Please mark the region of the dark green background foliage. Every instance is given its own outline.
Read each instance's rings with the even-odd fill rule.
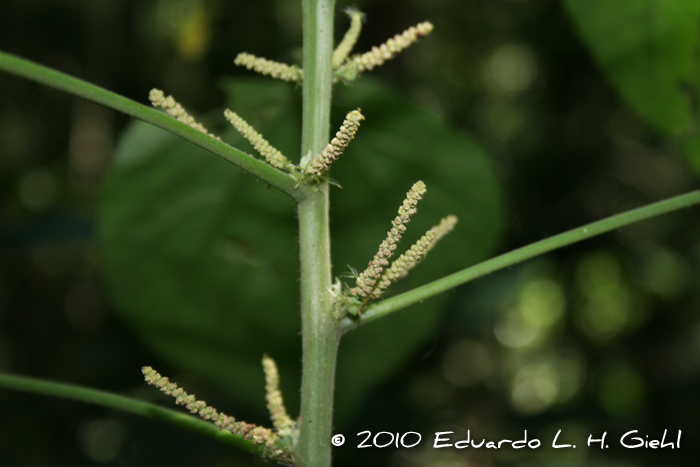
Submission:
[[[700,8],[695,0],[454,0],[349,2],[368,14],[357,50],[361,52],[419,21],[432,20],[436,32],[392,62],[350,86],[336,85],[333,129],[348,111],[360,106],[367,118],[346,154],[333,166],[332,219],[335,276],[366,266],[408,188],[417,178],[426,181],[429,190],[408,230],[406,246],[447,213],[460,216],[458,227],[394,293],[560,231],[697,187],[699,165]],[[260,358],[265,351],[280,362],[283,389],[292,413],[297,413],[300,350],[294,205],[288,198],[214,157],[162,132],[116,113],[5,74],[0,74],[0,255],[0,370],[76,383],[173,404],[142,382],[139,367],[150,364],[216,407],[251,422],[266,423]],[[497,273],[345,336],[341,346],[337,387],[337,429],[349,442],[335,451],[336,465],[449,466],[630,466],[693,465],[700,435],[699,225],[695,209],[648,221]],[[246,2],[215,0],[84,1],[6,0],[0,4],[0,48],[75,75],[144,103],[152,86],[173,95],[228,142],[250,153],[253,149],[226,127],[220,112],[228,106],[246,118],[289,157],[298,161],[299,89],[256,77],[231,63],[238,51],[299,63],[301,39],[299,1]],[[259,465],[255,458],[161,424],[83,404],[0,390],[0,458],[3,465]],[[577,450],[430,450],[431,432],[452,431],[495,440],[538,436],[546,446],[560,428]],[[616,445],[620,434],[633,429],[658,437],[664,429],[684,431],[681,451],[623,450]],[[423,446],[409,450],[355,448],[357,431],[422,432]],[[608,431],[610,450],[584,447],[588,435]],[[337,38],[348,24],[344,15],[337,15]]]

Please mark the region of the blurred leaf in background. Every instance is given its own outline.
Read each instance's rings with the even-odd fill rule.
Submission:
[[[698,171],[700,171],[700,63],[697,58],[700,51],[700,2],[693,0],[623,0],[614,2],[603,0],[567,0],[566,5],[583,39],[617,90],[629,105],[664,134],[677,139],[686,151]]]
[[[264,352],[273,355],[280,366],[290,402],[298,399],[300,353],[295,209],[292,202],[239,170],[158,129],[137,123],[131,127],[117,149],[116,161],[100,202],[100,231],[108,281],[121,315],[136,327],[143,339],[176,366],[217,382],[242,403],[262,409],[264,404],[260,359]],[[411,105],[384,86],[367,79],[358,87],[341,90],[334,112],[337,117],[354,107],[361,107],[369,120],[332,174],[346,189],[335,189],[332,228],[336,276],[349,274],[351,268],[363,269],[383,237],[408,187],[420,178],[430,187],[410,228],[406,247],[447,214],[456,214],[460,219],[459,228],[420,267],[409,284],[415,285],[485,258],[496,242],[501,223],[501,196],[493,169],[482,149],[434,116]],[[378,382],[388,377],[438,329],[438,298],[355,333],[343,342],[338,373],[338,415],[340,420],[352,413],[361,399]],[[273,144],[291,157],[299,150],[298,96],[290,86],[263,80],[226,80],[223,84],[228,106],[251,121]],[[236,146],[251,149],[240,137],[227,138]]]

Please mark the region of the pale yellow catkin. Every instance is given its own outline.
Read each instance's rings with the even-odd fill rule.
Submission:
[[[407,276],[409,272],[423,260],[427,254],[437,243],[441,239],[453,229],[457,222],[457,216],[451,215],[441,219],[440,223],[432,227],[408,250],[392,263],[390,267],[384,271],[377,286],[377,293],[380,294],[388,288],[393,283]]]
[[[274,147],[264,138],[250,125],[236,113],[226,108],[224,114],[226,119],[233,125],[235,129],[251,143],[256,151],[261,154],[270,165],[280,169],[284,169],[292,165],[290,161],[278,150]]]
[[[356,9],[346,9],[346,14],[350,17],[351,23],[350,27],[343,38],[334,51],[332,58],[332,65],[334,69],[337,69],[346,59],[354,47],[361,32],[364,15]]]
[[[175,383],[157,373],[152,367],[144,366],[142,372],[147,383],[158,387],[162,392],[175,398],[177,404],[183,405],[192,413],[198,413],[204,420],[212,420],[217,427],[228,430],[232,433],[241,435],[246,439],[250,440],[257,444],[272,448],[280,438],[269,429],[244,422],[235,420],[235,418],[218,411],[214,408],[209,406],[203,401],[198,401],[194,395],[189,395]],[[273,448],[270,452],[273,457],[285,455],[282,451],[277,452]]]
[[[239,53],[233,63],[240,66],[245,66],[246,68],[268,76],[290,82],[300,81],[302,77],[302,70],[293,65],[288,65],[283,63],[270,60],[246,53]]]
[[[328,171],[331,165],[343,152],[355,135],[359,127],[361,122],[365,118],[361,113],[359,108],[348,113],[341,127],[332,140],[321,153],[310,162],[306,168],[306,172],[311,175],[319,176]]]
[[[418,181],[411,188],[398,212],[398,216],[392,221],[392,227],[388,233],[386,238],[381,244],[378,251],[369,263],[367,268],[357,277],[356,286],[350,290],[350,294],[362,297],[366,299],[377,298],[381,295],[381,290],[377,289],[378,282],[385,267],[389,265],[388,260],[393,254],[398,242],[406,229],[405,225],[410,221],[410,217],[416,213],[416,207],[418,202],[426,192],[426,186],[422,181]]]
[[[279,388],[279,373],[276,365],[273,359],[266,355],[263,358],[263,368],[265,376],[266,386],[266,395],[267,405],[273,425],[276,429],[279,435],[283,436],[291,434],[293,423],[286,410],[281,392]]]
[[[208,132],[208,131],[202,124],[197,122],[192,116],[188,114],[180,104],[171,96],[165,96],[162,90],[154,88],[149,92],[149,99],[154,107],[159,107],[165,110],[167,114],[175,118],[179,121],[201,132],[218,140],[220,140],[220,138]]]
[[[402,33],[395,36],[379,46],[375,46],[368,52],[350,57],[345,63],[338,68],[337,75],[354,76],[374,68],[381,65],[414,43],[420,38],[427,36],[434,28],[431,22],[424,22],[411,27]]]

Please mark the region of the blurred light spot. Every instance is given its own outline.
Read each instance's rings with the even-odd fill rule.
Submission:
[[[554,281],[547,279],[537,279],[529,282],[525,285],[521,291],[518,305],[524,319],[531,324],[540,328],[551,326],[562,318],[565,307],[565,298],[562,290],[559,284]]]
[[[524,413],[531,414],[538,413],[544,410],[556,401],[559,391],[559,387],[556,375],[551,365],[547,362],[542,362],[536,364],[528,365],[520,369],[516,374],[511,384],[511,402],[516,409]]]
[[[107,308],[98,290],[93,283],[86,281],[74,283],[68,290],[65,297],[65,310],[66,318],[70,325],[78,330],[86,332],[93,332],[99,329],[105,323],[107,316]]]
[[[56,200],[58,193],[58,184],[53,174],[48,169],[38,169],[26,175],[19,180],[17,188],[18,197],[24,206],[33,211],[41,211],[51,206]]]
[[[514,348],[525,347],[535,342],[540,330],[538,327],[532,326],[528,323],[517,313],[517,308],[508,312],[495,324],[494,332],[497,339],[504,345]]]
[[[537,62],[530,48],[521,45],[509,44],[500,47],[494,51],[489,59],[484,71],[486,83],[492,92],[499,94],[514,95],[522,92],[528,89],[533,83],[537,74]]]
[[[643,379],[634,369],[625,364],[618,363],[607,366],[601,369],[599,377],[598,399],[601,406],[610,414],[617,417],[627,417],[636,414],[643,406],[646,392]]]
[[[572,399],[578,392],[581,388],[585,380],[586,375],[586,371],[583,358],[576,353],[559,350],[558,354],[553,360],[552,365],[558,381],[558,395],[556,401],[558,403],[563,403]]]
[[[426,409],[433,409],[438,407],[447,403],[453,392],[452,387],[448,384],[439,376],[431,374],[424,374],[415,377],[409,384],[408,393],[414,402]]]
[[[94,420],[81,427],[80,441],[86,456],[95,462],[100,463],[108,463],[114,461],[119,454],[123,446],[126,436],[125,430],[121,422],[110,418]]]
[[[591,255],[585,258],[578,264],[576,272],[576,281],[585,298],[585,304],[577,311],[577,322],[580,328],[588,335],[596,339],[606,340],[614,337],[629,326],[639,324],[645,316],[645,312],[640,303],[635,303],[632,293],[623,281],[621,267],[615,258],[608,253],[603,252]]]
[[[577,353],[566,350],[559,349],[551,351],[541,359],[531,363],[519,364],[519,368],[513,377],[510,384],[511,400],[514,407],[524,413],[532,414],[544,411],[551,406],[569,401],[577,394],[583,384],[585,376],[585,370],[583,360]]]
[[[606,252],[600,252],[589,255],[579,263],[576,273],[577,284],[586,295],[596,295],[607,289],[615,288],[619,286],[621,279],[621,269],[619,264],[615,258],[610,254]]]
[[[665,297],[673,297],[679,294],[685,287],[689,285],[691,272],[685,260],[671,250],[664,248],[657,248],[650,253],[645,259],[643,270],[643,279],[646,286],[658,295]]]
[[[153,21],[156,34],[173,42],[179,55],[186,60],[195,60],[201,57],[207,50],[209,46],[212,24],[212,13],[208,0],[160,0],[155,3],[153,13]]]
[[[450,346],[447,351],[442,363],[442,369],[443,375],[447,381],[456,386],[467,386],[480,383],[486,379],[491,373],[493,366],[493,360],[487,348],[482,344],[475,341],[467,340],[462,340]]]
[[[566,304],[563,292],[559,284],[549,279],[540,278],[527,281],[520,291],[516,306],[508,310],[506,314],[496,323],[495,332],[497,339],[506,346],[515,348],[524,347],[541,343],[549,334],[552,328],[563,316]]]

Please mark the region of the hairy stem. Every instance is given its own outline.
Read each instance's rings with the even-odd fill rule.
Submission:
[[[298,200],[302,199],[302,193],[297,188],[297,179],[249,155],[195,129],[159,111],[92,84],[10,54],[0,52],[0,69],[95,102],[157,126],[197,145],[230,162]]]
[[[164,422],[199,433],[225,443],[250,452],[260,454],[260,446],[245,440],[239,435],[235,435],[225,430],[221,430],[212,423],[178,410],[168,409],[158,405],[107,392],[74,385],[33,378],[0,373],[0,387],[45,395],[61,397],[84,402],[92,403],[106,407],[129,412]]]
[[[300,435],[295,451],[296,463],[306,467],[328,467],[331,463],[331,451],[330,444],[336,358],[340,334],[337,322],[332,316],[331,277],[328,183],[323,183],[305,186],[305,197],[298,207],[300,231],[302,340],[303,344]],[[320,154],[328,142],[329,131],[332,78],[333,28],[334,0],[303,0],[303,67],[304,71],[303,100],[302,156]]]
[[[700,203],[700,191],[695,191],[610,217],[551,237],[483,262],[404,293],[380,302],[367,308],[359,319],[344,318],[341,323],[344,332],[354,329],[361,325],[375,320],[391,313],[485,275],[559,248],[650,218]]]

